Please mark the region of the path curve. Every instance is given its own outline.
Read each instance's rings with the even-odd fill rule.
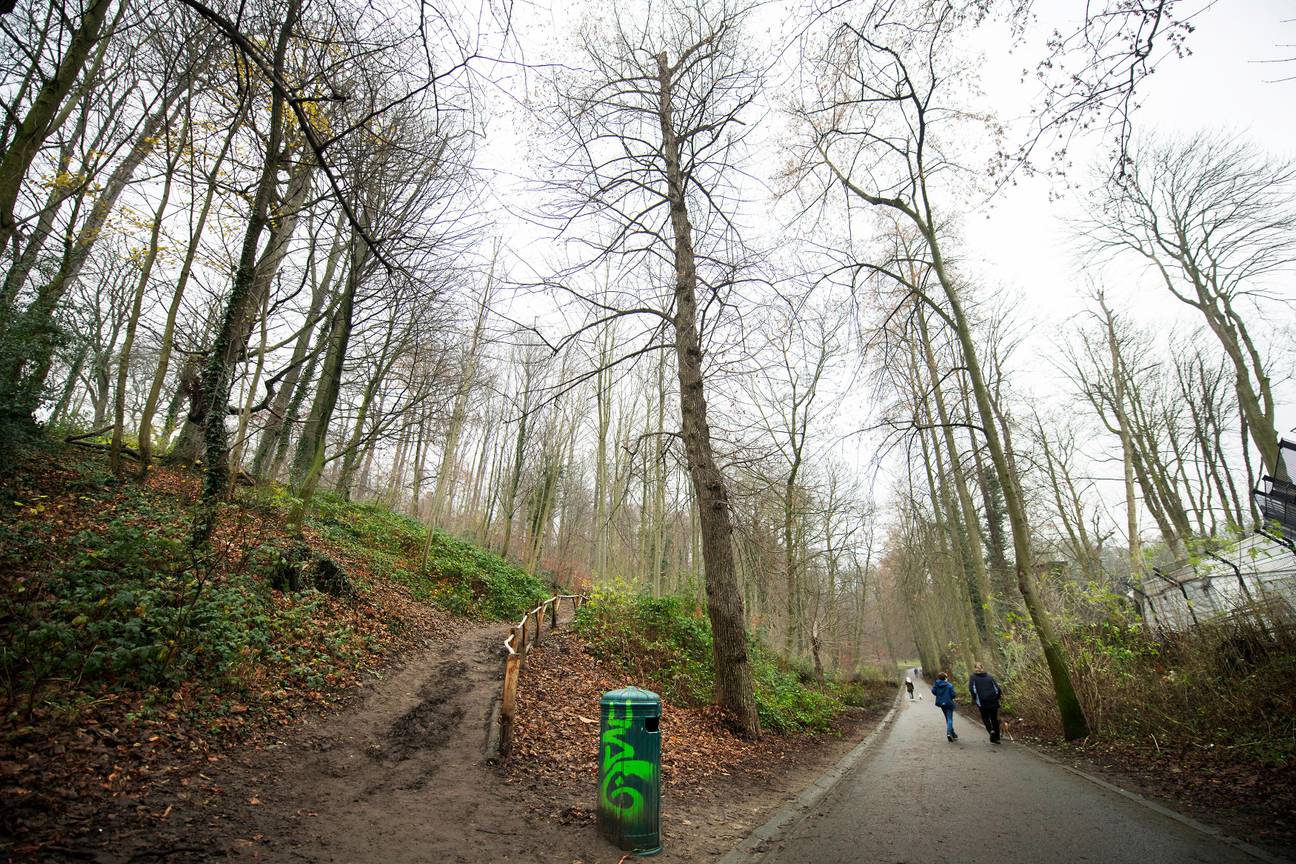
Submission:
[[[920,680],[917,700],[903,700],[893,725],[868,755],[787,834],[746,860],[768,864],[853,864],[857,862],[936,864],[947,861],[963,864],[1060,864],[1064,862],[1101,862],[1107,864],[1256,864],[1258,858],[1102,787],[1007,741],[993,746],[982,728],[961,715],[955,719],[958,742],[945,740],[943,717]]]
[[[316,862],[366,862],[463,861],[477,827],[493,828],[492,798],[483,757],[491,700],[499,691],[502,627],[496,624],[472,627],[419,657],[368,693],[361,705],[311,724],[277,755],[258,798],[265,810],[292,817],[287,834],[274,838],[275,855]]]

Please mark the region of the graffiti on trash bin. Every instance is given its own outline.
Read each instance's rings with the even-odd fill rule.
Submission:
[[[608,729],[601,735],[603,780],[600,792],[600,804],[623,820],[634,820],[644,811],[644,791],[632,784],[636,783],[650,789],[655,766],[651,761],[634,759],[635,751],[627,739],[632,722],[632,704],[628,700],[623,714],[618,717],[615,704],[608,707]]]

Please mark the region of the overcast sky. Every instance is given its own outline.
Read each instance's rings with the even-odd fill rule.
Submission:
[[[1185,8],[1208,7],[1193,19],[1198,29],[1189,37],[1190,57],[1165,60],[1141,90],[1136,130],[1164,136],[1188,135],[1200,130],[1222,130],[1289,158],[1296,152],[1296,81],[1265,84],[1265,80],[1296,74],[1296,62],[1284,67],[1254,62],[1284,55],[1275,42],[1296,43],[1296,3],[1289,0],[1222,0],[1213,5],[1185,2]],[[1001,194],[978,217],[969,217],[964,225],[970,248],[979,251],[983,273],[1018,289],[1040,314],[1058,322],[1082,308],[1086,276],[1099,276],[1073,255],[1065,221],[1078,215],[1081,191],[1066,192],[1054,181],[1035,178]],[[1029,106],[1035,88],[1018,82],[1039,40],[1031,40],[1014,54],[987,51],[983,85],[1005,117],[1021,116]],[[1183,308],[1149,281],[1139,292],[1121,284],[1117,273],[1106,280],[1113,295],[1124,298],[1140,319],[1149,324],[1166,315],[1176,321],[1193,321],[1194,310]],[[1103,142],[1095,137],[1075,149],[1077,165],[1101,160]],[[1080,9],[1080,0],[1050,0],[1037,6],[1044,21],[1049,13]],[[1072,179],[1087,182],[1087,171],[1078,168]],[[1284,429],[1296,423],[1289,410]],[[1063,197],[1050,201],[1050,191]]]
[[[1184,3],[1184,8],[1203,9],[1193,19],[1197,27],[1189,42],[1191,56],[1165,59],[1140,91],[1136,131],[1170,137],[1189,135],[1200,130],[1222,131],[1289,159],[1296,155],[1296,81],[1267,83],[1296,74],[1296,65],[1257,62],[1296,55],[1296,3],[1289,0],[1223,0],[1212,5]],[[1023,299],[1023,317],[1040,322],[1030,329],[1022,349],[1028,358],[1047,358],[1067,322],[1083,312],[1089,280],[1102,280],[1112,300],[1130,312],[1139,323],[1166,338],[1176,325],[1183,332],[1200,325],[1199,313],[1177,301],[1138,267],[1111,266],[1101,269],[1076,257],[1066,222],[1080,213],[1081,190],[1066,191],[1050,180],[1033,179],[1003,193],[977,217],[968,217],[964,229],[982,274],[991,284],[1000,283]],[[1255,315],[1252,332],[1272,348],[1272,373],[1278,397],[1278,429],[1289,436],[1296,424],[1296,355],[1291,341],[1296,334],[1291,307],[1268,306],[1264,322]],[[1013,55],[987,53],[983,84],[989,94],[1003,94],[1002,114],[1012,117],[1033,94],[1033,88],[1019,84],[1029,45]],[[1020,365],[1032,390],[1047,401],[1062,384],[1044,361]],[[1041,17],[1078,8],[1081,3],[1053,0],[1040,6]],[[1102,140],[1089,140],[1086,155],[1077,150],[1077,163],[1102,160]],[[1296,302],[1296,274],[1287,273],[1277,285],[1286,297]],[[1078,171],[1075,180],[1086,181],[1086,172]],[[1109,499],[1116,490],[1109,485],[1104,491]]]

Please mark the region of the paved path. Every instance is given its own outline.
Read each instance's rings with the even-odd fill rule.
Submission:
[[[781,841],[751,859],[769,864],[845,864],[849,862],[935,864],[946,861],[961,864],[1058,864],[1072,862],[1151,864],[1256,864],[1257,858],[1092,783],[1009,742],[992,746],[983,728],[960,716],[954,720],[960,740],[947,743],[941,712],[934,706],[929,686],[916,679],[916,701],[905,698],[892,727],[856,767]]]

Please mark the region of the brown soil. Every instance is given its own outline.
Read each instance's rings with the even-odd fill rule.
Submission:
[[[1159,760],[1133,758],[1121,748],[1063,746],[1057,742],[1031,742],[1068,765],[1097,776],[1119,787],[1137,793],[1234,836],[1281,855],[1290,856],[1296,848],[1296,767],[1268,768],[1241,779],[1200,775],[1193,778],[1195,767],[1170,754]],[[1191,777],[1195,782],[1185,783]]]
[[[474,625],[443,643],[417,650],[402,667],[367,686],[361,697],[337,714],[312,718],[265,748],[245,750],[132,802],[134,813],[102,812],[98,828],[61,848],[43,850],[42,860],[92,861],[110,864],[228,860],[278,862],[476,862],[481,861],[618,862],[623,853],[598,836],[592,817],[593,786],[583,777],[528,776],[525,763],[515,761],[507,772],[487,765],[483,755],[492,703],[498,693],[501,674],[501,625]],[[703,861],[722,855],[822,773],[874,725],[879,712],[858,711],[845,718],[833,736],[771,737],[772,760],[718,768],[705,782],[665,794],[663,804],[664,861]],[[531,665],[559,641],[552,638]]]
[[[664,789],[662,805],[662,852],[650,860],[665,862],[712,862],[727,853],[822,775],[874,728],[884,711],[851,709],[831,734],[802,737],[773,763],[742,765],[712,776],[705,784],[679,791]],[[526,804],[528,827],[562,839],[557,846],[537,853],[533,861],[617,864],[624,853],[599,836],[594,819],[595,785],[578,777],[562,781],[525,779],[525,770],[512,769],[513,782],[518,787],[519,801]],[[559,850],[584,850],[575,858]]]
[[[150,686],[129,677],[48,675],[36,687],[15,672],[13,656],[4,664],[10,677],[0,689],[0,861],[93,860],[105,837],[147,835],[170,820],[181,800],[211,787],[213,777],[233,752],[258,752],[296,729],[304,717],[353,701],[367,677],[407,655],[444,640],[464,624],[446,612],[416,598],[409,588],[373,572],[362,556],[308,531],[310,545],[340,563],[361,587],[360,596],[343,598],[310,592],[270,592],[275,617],[309,608],[309,622],[277,631],[273,651],[253,652],[218,676],[193,676],[172,687]],[[26,620],[35,598],[43,597],[49,577],[85,550],[82,534],[102,534],[112,521],[151,528],[187,525],[200,486],[197,474],[159,467],[143,482],[112,482],[102,454],[68,450],[31,452],[10,476],[0,477],[5,493],[0,513],[0,609],[10,629]],[[252,499],[223,513],[213,544],[213,559],[226,563],[211,583],[251,572],[253,551],[262,545],[283,548],[294,539],[275,514]]]
[[[160,831],[98,860],[127,862],[212,860],[347,862],[481,861],[482,837],[489,847],[503,848],[498,831],[512,831],[512,809],[496,788],[502,785],[483,757],[491,702],[499,690],[501,626],[475,625],[442,644],[412,655],[402,668],[372,685],[358,703],[334,716],[308,720],[287,742],[261,752],[241,754],[212,778],[213,786],[177,805],[171,816],[173,835]]]
[[[690,708],[664,702],[662,725],[662,840],[664,849],[657,861],[712,861],[731,849],[829,768],[870,731],[894,701],[895,689],[881,685],[868,709],[854,709],[841,718],[828,734],[767,735],[753,743],[733,736],[714,707]],[[520,683],[518,735],[506,770],[528,812],[546,826],[563,825],[567,843],[580,838],[591,852],[578,860],[616,862],[622,853],[597,835],[594,812],[598,745],[598,700],[601,693],[629,684],[624,675],[591,657],[581,637],[566,631],[545,642],[543,649],[529,658]],[[540,857],[545,861],[568,861],[560,857]]]

